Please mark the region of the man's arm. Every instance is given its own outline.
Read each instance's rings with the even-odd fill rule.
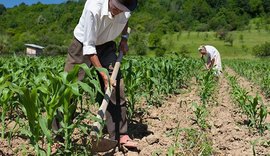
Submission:
[[[128,28],[128,23],[127,23],[124,28],[121,35],[121,40],[119,46],[119,50],[123,52],[125,55],[129,49],[128,48],[128,44],[127,43],[129,35]]]
[[[88,56],[90,57],[89,58],[92,64],[95,68],[102,68],[102,66],[97,55],[96,54],[92,54]],[[109,79],[105,72],[100,71],[99,73],[102,78],[104,82],[105,88],[109,87],[108,86],[108,79]],[[113,84],[112,84],[113,86],[115,85]]]
[[[127,22],[122,32],[122,35],[129,35],[128,28],[128,22]]]
[[[209,69],[213,67],[215,60],[215,58],[213,58],[207,65],[207,69]]]

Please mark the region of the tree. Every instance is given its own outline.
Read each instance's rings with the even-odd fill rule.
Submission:
[[[262,2],[263,4],[262,0],[249,0],[250,9],[250,13],[252,17],[256,17],[256,16],[261,14],[262,12],[263,14],[263,7]]]
[[[6,9],[4,5],[2,4],[0,4],[0,15],[2,15],[5,11],[6,13]]]
[[[267,14],[270,13],[270,1],[268,0],[263,0],[262,4],[263,3],[264,12]]]
[[[217,9],[218,9],[225,6],[227,3],[227,1],[225,0],[206,0],[206,1],[212,8]]]
[[[193,17],[193,19],[198,20],[201,22],[207,22],[208,17],[212,15],[211,14],[212,11],[210,7],[207,3],[206,1],[202,0],[198,0],[194,1],[185,1],[184,6],[183,4],[183,8],[186,13],[190,13]]]

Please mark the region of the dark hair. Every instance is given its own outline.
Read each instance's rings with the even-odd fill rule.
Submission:
[[[137,6],[137,0],[117,0],[131,11],[133,11]]]

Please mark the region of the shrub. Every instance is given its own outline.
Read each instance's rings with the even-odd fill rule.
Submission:
[[[228,30],[222,29],[221,29],[217,31],[215,35],[215,37],[221,40],[225,40],[225,38],[226,38],[228,34]]]
[[[131,51],[135,51],[136,54],[141,56],[146,55],[148,49],[147,46],[146,35],[142,33],[136,33],[132,34],[132,38],[131,36],[129,41],[130,49]]]
[[[8,36],[2,35],[0,35],[0,54],[7,53],[9,52],[9,41]]]
[[[263,44],[254,46],[253,48],[253,52],[255,55],[256,56],[261,57],[265,57],[270,56],[270,42],[266,42]]]
[[[234,39],[232,35],[233,34],[230,34],[226,36],[224,41],[226,44],[227,42],[229,46],[233,46],[233,43]]]
[[[160,57],[164,56],[164,55],[166,51],[167,50],[163,47],[158,47],[160,48],[156,48],[155,51],[156,56]]]
[[[201,23],[199,24],[195,27],[196,32],[197,31],[203,32],[208,31],[209,31],[209,25],[204,23]]]
[[[162,35],[158,33],[152,33],[149,35],[148,42],[149,47],[157,48],[161,43],[161,39]]]
[[[184,57],[186,57],[190,54],[190,50],[189,52],[188,49],[187,45],[183,45],[180,47],[180,52],[178,53]]]

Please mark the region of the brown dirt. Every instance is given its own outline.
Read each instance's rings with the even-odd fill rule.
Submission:
[[[134,156],[167,155],[169,149],[175,142],[177,138],[173,135],[167,135],[175,129],[190,128],[201,130],[193,120],[195,116],[192,109],[192,103],[195,102],[201,104],[198,89],[199,86],[193,78],[188,89],[183,89],[181,94],[174,96],[169,96],[161,107],[148,106],[145,104],[142,104],[146,111],[138,113],[138,116],[131,122],[129,127],[130,136],[139,142],[139,150],[127,151],[129,150],[124,149],[120,151],[117,149],[113,151],[105,153],[100,153],[97,155]],[[245,123],[246,117],[232,100],[230,94],[231,89],[225,76],[220,76],[219,83],[216,93],[216,103],[212,103],[207,108],[209,112],[207,119],[207,121],[210,126],[208,130],[204,131],[211,140],[213,149],[213,155],[225,155],[240,156],[253,155],[251,142],[257,141],[255,149],[257,155],[270,155],[270,148],[263,142],[266,140],[270,141],[270,135],[268,131],[262,136],[259,135],[257,131],[248,127]],[[0,155],[13,155],[18,151],[31,150],[28,140],[14,136],[11,141],[11,146],[8,146],[8,141],[0,139]],[[258,88],[243,78],[239,76],[239,84],[244,88],[249,89],[251,95],[256,95],[257,92],[262,97],[264,102],[268,104],[268,99],[265,99]],[[231,69],[227,67],[225,72],[231,75],[238,75]],[[181,133],[178,139],[180,143],[185,140],[185,134]],[[183,155],[199,155],[199,153],[193,152],[186,153],[183,151]],[[17,155],[23,155],[22,151]],[[266,121],[270,123],[269,117]]]
[[[231,88],[230,87],[227,80],[223,74],[219,81],[217,101],[218,101],[218,105],[214,107],[211,111],[210,119],[213,144],[214,148],[218,155],[253,155],[252,147],[251,142],[258,140],[257,146],[255,148],[256,154],[260,155],[264,155],[269,154],[269,149],[268,149],[262,145],[258,144],[263,141],[255,130],[250,130],[244,122],[246,119],[246,117],[234,103],[231,98],[230,93]],[[248,82],[242,78],[238,80],[243,84],[242,87],[247,88],[248,86]],[[231,68],[226,68],[226,73],[233,76],[237,74],[230,69]],[[261,138],[265,139],[265,140],[269,138],[269,133]]]
[[[200,99],[197,92],[198,90],[195,84],[195,79],[193,79],[191,88],[187,90],[183,90],[183,93],[176,96],[171,97],[159,108],[154,108],[149,109],[149,115],[143,118],[143,123],[148,124],[148,130],[154,133],[149,136],[145,136],[140,142],[140,147],[141,151],[139,155],[149,156],[158,151],[160,155],[166,155],[170,146],[174,143],[175,136],[168,136],[165,134],[174,129],[182,128],[180,129],[189,128],[198,128],[197,125],[193,124],[195,122],[190,118],[194,118],[192,107],[192,102],[200,103]],[[150,144],[147,140],[152,137],[159,138],[159,142],[154,144]],[[183,134],[180,134],[180,139],[183,139]]]
[[[167,98],[161,107],[155,107],[153,106],[149,107],[143,104],[147,111],[142,116],[138,117],[134,120],[130,126],[130,135],[137,140],[139,144],[138,151],[132,151],[120,152],[118,151],[112,155],[119,156],[125,155],[130,156],[134,156],[138,155],[142,156],[159,155],[166,155],[166,154],[176,138],[173,136],[166,135],[171,131],[175,129],[182,128],[192,128],[190,127],[198,128],[191,119],[193,117],[191,105],[192,102],[200,102],[197,91],[197,85],[194,85],[196,79],[193,79],[193,85],[191,85],[191,88],[183,90],[183,93],[176,96],[171,96]],[[107,155],[103,153],[102,155]]]
[[[15,135],[13,135],[9,143],[8,139],[4,139],[0,138],[0,155],[6,156],[15,155],[29,155],[31,154],[33,150],[32,146],[29,146],[30,142],[31,141],[17,134]],[[14,129],[15,123],[15,121],[13,121],[7,124],[7,129]],[[19,128],[18,127],[17,125],[15,129]],[[0,125],[0,129],[2,128]]]

